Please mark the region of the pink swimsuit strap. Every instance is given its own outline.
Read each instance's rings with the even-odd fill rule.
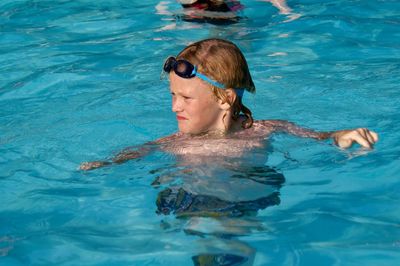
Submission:
[[[205,8],[204,4],[199,3],[195,3],[189,6],[192,8],[194,8],[202,10],[202,9],[206,9],[206,6]]]
[[[226,3],[232,12],[236,12],[237,11],[242,10],[244,9],[244,5],[243,5],[238,1],[227,1],[227,3]]]

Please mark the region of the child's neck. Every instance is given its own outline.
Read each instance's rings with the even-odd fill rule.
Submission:
[[[227,135],[235,133],[239,131],[243,130],[242,123],[243,122],[245,118],[241,116],[236,120],[230,119],[230,121],[225,123],[224,127],[222,128],[213,129],[200,133],[194,134],[190,134],[190,136],[195,137],[215,138],[219,138],[227,136]]]

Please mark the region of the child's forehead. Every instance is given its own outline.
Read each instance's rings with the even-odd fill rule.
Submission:
[[[202,80],[196,77],[186,79],[182,78],[175,74],[176,73],[171,72],[170,75],[170,90],[176,93],[188,93],[196,95],[201,95],[205,96],[212,93],[210,86],[211,88],[211,86]]]

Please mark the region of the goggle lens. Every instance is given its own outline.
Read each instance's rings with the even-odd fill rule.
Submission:
[[[194,66],[190,63],[184,60],[177,60],[173,57],[169,57],[166,61],[164,65],[163,70],[168,73],[173,69],[175,73],[179,76],[183,78],[191,78],[195,76]]]

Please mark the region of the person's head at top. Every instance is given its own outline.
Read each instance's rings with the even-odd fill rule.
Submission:
[[[180,132],[194,135],[214,132],[225,133],[251,127],[253,122],[252,114],[248,108],[243,105],[242,101],[243,91],[255,93],[255,89],[245,57],[236,45],[228,41],[220,39],[206,39],[191,44],[185,48],[175,57],[169,57],[164,64],[164,71],[170,74],[170,89],[172,96],[172,110],[176,115]]]

